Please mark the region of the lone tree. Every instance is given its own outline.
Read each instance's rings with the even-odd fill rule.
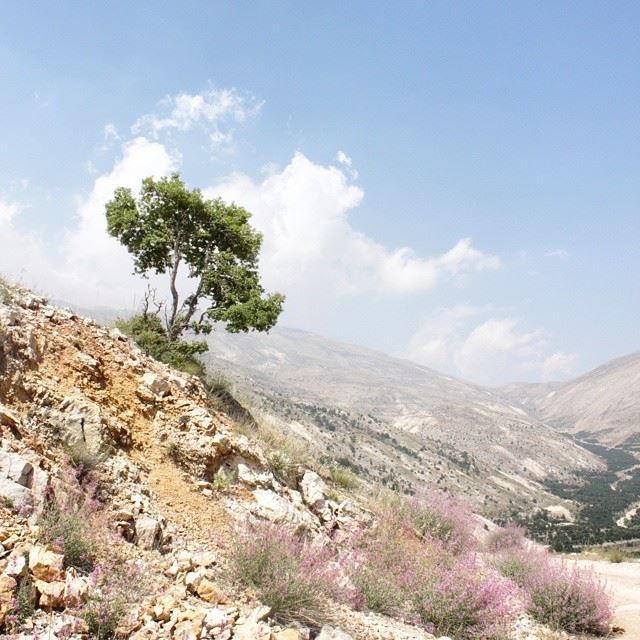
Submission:
[[[220,199],[206,200],[199,189],[188,190],[178,174],[156,180],[150,177],[143,180],[139,196],[135,199],[130,189],[120,188],[115,190],[113,199],[106,204],[106,215],[109,233],[120,241],[132,255],[136,272],[145,275],[152,270],[157,274],[168,274],[172,302],[165,310],[166,336],[169,344],[177,344],[185,331],[190,329],[197,333],[210,333],[214,322],[224,322],[229,332],[266,331],[274,326],[282,310],[284,296],[278,293],[267,295],[260,283],[257,263],[263,236],[249,225],[250,212],[234,204],[227,204]],[[178,288],[178,277],[181,267],[186,269],[193,285],[191,292],[181,297]]]

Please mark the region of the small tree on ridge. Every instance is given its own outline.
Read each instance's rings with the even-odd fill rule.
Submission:
[[[229,332],[266,331],[274,326],[281,312],[284,298],[280,293],[266,294],[260,283],[258,268],[258,257],[263,237],[248,224],[251,214],[239,205],[225,203],[219,198],[211,200],[205,199],[199,189],[188,190],[178,174],[156,180],[150,177],[143,180],[139,196],[135,199],[130,189],[118,188],[106,206],[108,232],[122,243],[133,256],[135,272],[145,275],[152,270],[157,274],[168,274],[171,302],[165,313],[166,334],[169,342],[176,343],[187,329],[200,333],[210,333],[215,322],[224,322]],[[182,298],[178,290],[178,273],[186,267],[194,289]]]

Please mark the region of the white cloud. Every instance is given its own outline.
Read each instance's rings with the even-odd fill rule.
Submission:
[[[569,354],[559,351],[545,358],[540,368],[540,376],[543,381],[549,381],[561,379],[568,377],[573,373],[573,367],[577,357],[576,354]]]
[[[143,282],[131,279],[132,265],[131,258],[123,247],[107,234],[104,205],[112,197],[114,189],[120,185],[138,189],[143,177],[167,175],[178,168],[178,159],[170,155],[162,144],[139,137],[122,145],[122,156],[109,172],[98,177],[88,197],[79,201],[75,224],[60,237],[45,239],[31,231],[25,233],[16,227],[14,218],[21,209],[15,204],[0,204],[0,230],[4,246],[0,258],[0,271],[12,278],[20,280],[44,293],[85,305],[129,305],[136,293],[144,288]]]
[[[157,139],[162,132],[173,130],[181,132],[187,132],[198,126],[204,130],[213,148],[227,152],[233,148],[234,127],[258,115],[264,103],[253,96],[239,92],[234,89],[210,89],[198,94],[180,93],[166,98],[159,102],[155,111],[139,118],[133,125],[132,130],[134,134],[143,134]]]
[[[566,377],[571,374],[576,355],[559,352],[549,354],[548,339],[544,331],[540,329],[530,331],[522,330],[520,321],[510,317],[486,317],[492,309],[467,306],[459,306],[437,310],[411,338],[406,356],[425,365],[483,384],[503,384],[515,378],[548,380]]]
[[[265,234],[261,266],[269,285],[289,292],[293,289],[329,290],[332,294],[379,293],[395,295],[425,292],[434,288],[441,280],[465,273],[498,268],[501,263],[497,256],[487,255],[473,247],[470,239],[463,239],[441,256],[421,258],[409,247],[391,250],[353,228],[348,219],[348,212],[360,204],[364,194],[339,167],[318,165],[298,152],[282,171],[273,173],[259,183],[244,174],[235,174],[204,192],[209,196],[219,196],[242,205],[253,213],[253,223]]]
[[[12,202],[0,200],[0,224],[6,225],[10,224],[18,213],[23,209],[23,205],[17,202]]]

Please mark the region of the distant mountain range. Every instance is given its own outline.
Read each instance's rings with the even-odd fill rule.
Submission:
[[[600,459],[542,421],[515,401],[501,393],[446,376],[423,366],[362,347],[350,345],[299,330],[277,328],[268,334],[231,335],[219,330],[208,337],[210,349],[204,357],[210,371],[220,371],[232,377],[240,389],[262,413],[305,440],[319,454],[352,466],[357,472],[404,490],[428,481],[464,493],[487,513],[502,511],[509,502],[524,505],[558,502],[543,486],[547,478],[573,479],[581,472],[602,467]]]
[[[619,446],[640,451],[640,351],[632,354],[612,360],[584,375],[565,383],[512,385],[502,390],[505,396],[522,405],[534,416],[557,429],[612,446]]]

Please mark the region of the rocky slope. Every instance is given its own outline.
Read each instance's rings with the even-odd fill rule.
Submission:
[[[503,390],[507,396],[533,412],[542,420],[559,430],[594,439],[606,445],[619,446],[640,450],[640,353],[634,353],[611,361],[576,379],[562,384],[546,385],[513,385]]]
[[[550,477],[572,480],[578,472],[602,467],[598,458],[534,417],[516,402],[508,401],[495,392],[454,379],[408,361],[297,330],[277,328],[269,334],[230,335],[220,330],[209,336],[210,350],[204,357],[211,371],[223,371],[235,378],[242,389],[268,418],[302,438],[321,455],[349,464],[358,473],[403,490],[429,481],[468,495],[478,509],[492,516],[508,505],[557,504],[557,499],[546,492],[541,482]]]
[[[88,638],[87,621],[78,613],[88,602],[105,602],[116,597],[101,590],[100,576],[91,578],[72,568],[63,569],[63,556],[54,543],[46,543],[46,525],[38,524],[51,504],[73,505],[70,509],[84,513],[76,502],[80,472],[67,461],[97,464],[96,490],[112,566],[103,573],[117,575],[126,567],[121,588],[130,603],[136,596],[136,575],[144,574],[147,586],[136,607],[116,631],[119,638],[142,638],[299,640],[310,637],[308,627],[284,628],[270,620],[270,610],[231,580],[226,555],[237,534],[253,519],[267,520],[284,527],[303,528],[317,539],[345,531],[370,518],[369,514],[334,488],[329,499],[327,485],[315,472],[296,467],[286,485],[273,477],[259,444],[236,432],[231,418],[213,407],[198,378],[180,374],[144,356],[123,334],[53,306],[24,290],[3,288],[0,311],[0,630],[14,638]],[[429,634],[383,616],[355,612],[336,605],[333,617],[338,628],[324,627],[317,638],[430,638]],[[33,589],[31,604],[36,610],[24,620],[14,617],[16,603],[24,600],[23,586]],[[216,487],[214,480],[222,474],[235,480],[226,487]]]

